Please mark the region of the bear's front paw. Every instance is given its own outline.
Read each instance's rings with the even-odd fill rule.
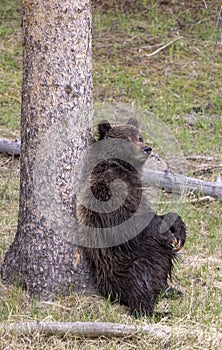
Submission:
[[[184,245],[186,240],[186,228],[184,223],[180,216],[174,213],[169,213],[167,214],[162,216],[162,231],[165,231],[166,237],[167,235],[168,240],[171,239],[170,243],[174,252],[178,252]]]
[[[174,237],[171,244],[173,251],[174,252],[179,252],[177,251],[181,250],[182,246],[183,246],[181,240],[178,240],[174,235]]]

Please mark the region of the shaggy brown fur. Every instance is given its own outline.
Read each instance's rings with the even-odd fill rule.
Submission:
[[[126,233],[130,239],[118,245],[101,248],[89,247],[85,248],[85,252],[96,279],[99,290],[102,295],[113,300],[117,299],[123,304],[128,306],[133,314],[153,314],[153,308],[158,296],[167,286],[167,281],[171,276],[174,261],[176,254],[174,250],[175,242],[181,247],[184,245],[186,237],[185,226],[181,218],[173,212],[162,216],[154,213],[147,204],[138,210],[141,199],[142,192],[140,176],[140,171],[152,149],[145,145],[137,127],[130,125],[111,127],[108,122],[104,122],[98,126],[99,140],[113,140],[124,140],[123,152],[127,152],[128,161],[116,158],[101,161],[95,168],[90,178],[91,191],[99,201],[108,201],[112,195],[109,185],[116,179],[121,178],[127,185],[127,193],[124,203],[117,209],[108,213],[97,212],[87,208],[81,203],[77,205],[77,215],[80,222],[86,226],[105,228],[119,225],[128,220],[140,209],[137,219],[149,218],[148,223],[141,231],[131,235],[132,232]],[[128,231],[135,230],[135,225],[130,225]],[[163,230],[163,224],[166,224],[166,231]]]

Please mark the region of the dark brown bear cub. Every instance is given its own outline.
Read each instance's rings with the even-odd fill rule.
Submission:
[[[99,291],[103,296],[108,297],[112,300],[119,300],[121,304],[128,306],[133,314],[137,315],[152,314],[155,303],[159,295],[167,286],[167,282],[171,275],[174,260],[177,256],[176,252],[184,245],[186,237],[185,225],[180,217],[174,213],[169,213],[165,215],[157,215],[149,206],[144,197],[141,180],[141,173],[142,167],[151,152],[151,148],[145,145],[141,134],[136,126],[132,125],[116,126],[112,127],[108,122],[104,121],[98,128],[99,136],[96,144],[103,154],[100,158],[95,150],[93,157],[95,161],[95,166],[86,180],[95,199],[96,203],[105,203],[104,210],[97,210],[96,205],[91,203],[87,191],[83,191],[77,204],[77,216],[82,228],[90,236],[84,249],[91,268],[95,276]],[[110,210],[108,204],[116,194],[118,201],[113,200]],[[120,179],[125,185],[118,183],[112,188],[112,183]],[[122,190],[123,196],[117,197]],[[109,153],[111,147],[113,152]]]

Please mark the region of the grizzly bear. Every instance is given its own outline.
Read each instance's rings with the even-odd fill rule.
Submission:
[[[84,251],[96,281],[98,289],[102,296],[108,297],[112,301],[118,300],[122,304],[128,306],[134,315],[152,315],[154,307],[158,297],[168,286],[168,279],[171,279],[174,262],[177,257],[177,251],[183,247],[186,239],[186,232],[185,225],[180,216],[174,213],[169,213],[165,215],[157,215],[150,207],[143,195],[143,190],[141,180],[142,167],[151,153],[151,147],[145,145],[136,123],[130,120],[131,124],[112,126],[105,120],[98,125],[98,139],[94,144],[99,147],[90,153],[95,166],[90,166],[90,170],[87,174],[83,183],[87,184],[93,196],[91,198],[88,192],[83,190],[77,201],[77,217],[86,240]],[[97,203],[104,203],[104,211],[96,207]],[[118,199],[112,202],[109,209],[108,204],[115,195]],[[114,182],[119,179],[123,182]],[[117,195],[122,191],[123,195]],[[97,155],[101,152],[101,156]]]

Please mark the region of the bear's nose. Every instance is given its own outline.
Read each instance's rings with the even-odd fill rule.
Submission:
[[[149,146],[144,146],[143,151],[149,155],[152,151],[152,148]]]

